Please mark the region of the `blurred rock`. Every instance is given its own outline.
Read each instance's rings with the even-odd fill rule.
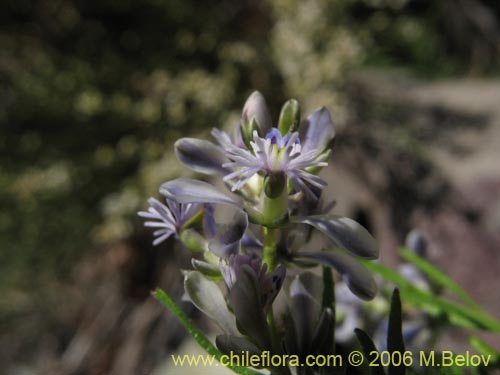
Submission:
[[[358,215],[375,234],[380,243],[382,261],[394,267],[398,262],[396,251],[411,228],[421,228],[429,238],[429,259],[455,280],[495,317],[500,319],[500,300],[492,297],[492,286],[500,284],[500,221],[500,169],[498,165],[500,154],[500,81],[488,80],[452,80],[433,83],[423,82],[401,73],[377,71],[366,71],[353,76],[348,87],[352,105],[350,122],[338,133],[329,180],[333,197],[339,198],[337,209],[342,214]],[[446,342],[446,349],[463,349],[466,342],[454,339]]]

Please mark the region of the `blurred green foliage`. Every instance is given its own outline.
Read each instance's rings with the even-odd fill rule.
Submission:
[[[279,76],[268,61],[270,53],[242,43],[243,38],[255,46],[265,46],[269,20],[268,11],[248,3],[235,4],[232,0],[202,3],[179,1],[27,1],[5,1],[0,4],[0,147],[2,151],[0,155],[0,291],[4,297],[0,303],[0,331],[24,337],[23,357],[27,358],[44,332],[62,332],[71,325],[73,307],[65,301],[74,279],[74,264],[96,245],[127,236],[139,227],[135,212],[142,206],[147,196],[156,194],[156,186],[173,174],[183,173],[170,153],[175,139],[181,135],[219,125],[230,117],[232,108],[238,108],[252,86],[271,93],[280,91]]]
[[[91,241],[103,237],[95,230],[103,215],[117,210],[113,193],[122,193],[126,188],[139,189],[145,166],[162,159],[177,136],[223,122],[228,110],[237,106],[248,87],[276,85],[269,76],[261,84],[253,75],[273,73],[267,67],[265,54],[261,56],[237,41],[242,37],[263,43],[265,35],[259,27],[245,27],[245,23],[251,24],[248,4],[236,5],[229,1],[196,4],[182,1],[114,2],[85,1],[77,2],[49,0],[40,2],[14,1],[2,3],[2,48],[0,64],[2,84],[0,100],[1,143],[2,147],[0,200],[3,208],[0,216],[2,263],[8,271],[2,273],[2,285],[11,282],[34,286],[46,271],[62,275]],[[142,203],[129,194],[124,198],[131,213]],[[266,15],[257,8],[250,8],[259,22],[266,22]],[[123,222],[114,229],[117,236],[129,233]],[[171,173],[166,165],[156,178],[161,179]]]
[[[0,210],[0,289],[12,302],[20,290],[33,290],[48,293],[47,282],[66,279],[76,260],[93,245],[129,235],[138,225],[134,212],[144,205],[144,198],[155,193],[155,187],[170,176],[184,172],[171,155],[172,144],[177,137],[235,121],[244,99],[253,88],[262,91],[276,109],[286,97],[295,97],[306,106],[304,114],[319,104],[331,107],[338,122],[345,116],[341,92],[346,72],[359,65],[403,66],[432,76],[497,71],[498,50],[492,47],[499,36],[493,33],[483,36],[472,25],[464,30],[464,39],[452,31],[464,24],[464,11],[448,12],[454,1],[366,0],[325,0],[207,1],[155,0],[135,1],[5,0],[0,3]],[[497,20],[500,8],[495,1],[471,1]],[[0,306],[3,316],[18,316],[18,303],[7,303]]]

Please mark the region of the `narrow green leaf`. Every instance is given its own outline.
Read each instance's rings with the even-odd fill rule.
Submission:
[[[418,307],[432,315],[444,314],[448,317],[449,321],[460,327],[467,328],[471,328],[488,330],[493,332],[500,333],[500,323],[482,310],[468,308],[443,297],[437,296],[426,290],[420,289],[414,286],[395,271],[380,264],[366,261],[362,259],[357,259],[366,267],[373,272],[377,273],[389,281],[393,282],[400,290],[402,296],[406,303],[409,303],[416,307]]]
[[[471,307],[480,308],[478,304],[471,298],[467,292],[463,289],[453,280],[436,267],[420,256],[406,248],[402,248],[400,251],[401,256],[407,261],[413,264],[424,273],[432,280],[444,288],[444,289],[452,292],[463,300],[467,304]]]
[[[392,282],[396,284],[399,288],[408,287],[408,288],[412,287],[412,284],[397,272],[379,263],[367,261],[361,258],[357,258],[357,261],[363,264],[367,268],[373,272],[377,273],[383,277],[387,280]]]
[[[369,366],[369,375],[385,375],[384,367],[381,362],[381,357],[378,355],[375,361],[372,358],[371,353],[378,351],[375,345],[370,337],[367,333],[357,327],[354,331],[355,335],[356,333],[357,338],[361,345],[364,355],[373,366]]]
[[[479,353],[486,356],[490,356],[490,363],[497,366],[500,366],[500,352],[499,352],[477,336],[470,336],[469,341],[470,345]]]
[[[399,352],[402,358],[405,351],[405,347],[402,330],[402,312],[400,295],[399,290],[395,288],[392,295],[390,312],[388,325],[387,346],[389,352]],[[388,368],[388,375],[404,375],[406,371],[406,365],[395,366],[391,363]]]
[[[189,333],[204,350],[215,358],[220,362],[221,357],[223,354],[209,341],[203,333],[196,328],[180,308],[164,291],[158,288],[152,293],[157,300],[171,311],[179,320]],[[236,373],[243,375],[264,375],[263,373],[255,371],[254,370],[238,366],[226,366]]]

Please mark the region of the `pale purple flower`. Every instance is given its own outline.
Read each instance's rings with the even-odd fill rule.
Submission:
[[[194,217],[204,207],[200,204],[192,203],[182,204],[168,198],[165,199],[166,205],[154,198],[149,198],[148,200],[149,206],[147,211],[142,211],[138,212],[138,215],[143,218],[148,219],[144,224],[145,227],[157,228],[153,234],[156,237],[152,245],[157,245],[164,241],[173,235],[178,235],[180,230],[184,224]]]
[[[211,131],[218,144],[191,138],[183,138],[176,142],[175,147],[179,160],[192,169],[198,172],[213,175],[221,175],[234,191],[242,189],[249,180],[256,175],[265,176],[273,175],[286,176],[292,181],[295,192],[303,192],[309,197],[317,199],[319,194],[326,184],[317,174],[318,169],[326,166],[329,153],[328,147],[335,134],[330,115],[326,108],[320,108],[303,121],[300,132],[293,131],[295,127],[273,127],[265,101],[260,93],[254,92],[247,101],[243,110],[241,122],[233,135],[215,128]],[[300,116],[297,111],[296,122],[300,123]]]
[[[248,217],[246,212],[242,209],[241,204],[226,195],[213,186],[205,182],[191,179],[181,178],[169,181],[161,185],[160,192],[170,200],[179,204],[193,204],[204,205],[204,212],[203,225],[205,234],[209,240],[208,244],[208,248],[219,257],[226,257],[239,251],[240,247],[240,242],[248,226]],[[216,213],[218,205],[224,205],[227,214],[225,218],[220,217],[216,220]]]
[[[223,133],[216,131],[212,133],[223,147],[226,155],[230,162],[223,164],[223,168],[230,168],[233,172],[226,175],[223,180],[227,182],[237,180],[232,187],[233,191],[241,189],[255,174],[261,173],[265,175],[280,174],[285,174],[291,179],[298,190],[303,190],[310,195],[313,194],[308,185],[322,189],[326,184],[322,179],[307,170],[308,168],[328,166],[327,162],[317,160],[323,150],[312,149],[303,153],[298,132],[289,133],[283,136],[277,128],[272,128],[264,138],[259,137],[257,130],[253,132],[253,139],[250,143],[252,149],[248,150],[229,143]]]

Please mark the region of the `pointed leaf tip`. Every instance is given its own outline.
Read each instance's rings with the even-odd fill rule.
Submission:
[[[361,225],[352,219],[335,215],[316,215],[312,216],[291,218],[292,221],[307,224],[312,226],[324,234],[335,244],[343,248],[356,256],[366,259],[374,259],[378,258],[378,245],[372,235]]]
[[[362,265],[351,256],[339,251],[320,251],[318,252],[302,252],[296,254],[296,259],[301,260],[305,259],[314,260],[319,263],[327,265],[337,270],[341,275],[344,281],[348,287],[355,295],[364,300],[370,300],[374,298],[377,292],[377,286],[370,272]]]
[[[392,353],[394,352],[398,352],[402,354],[405,352],[405,347],[402,329],[402,312],[400,294],[399,289],[395,287],[391,299],[391,306],[388,325],[387,346],[388,351]],[[390,363],[388,370],[388,375],[404,375],[406,371],[404,365],[396,366]]]

